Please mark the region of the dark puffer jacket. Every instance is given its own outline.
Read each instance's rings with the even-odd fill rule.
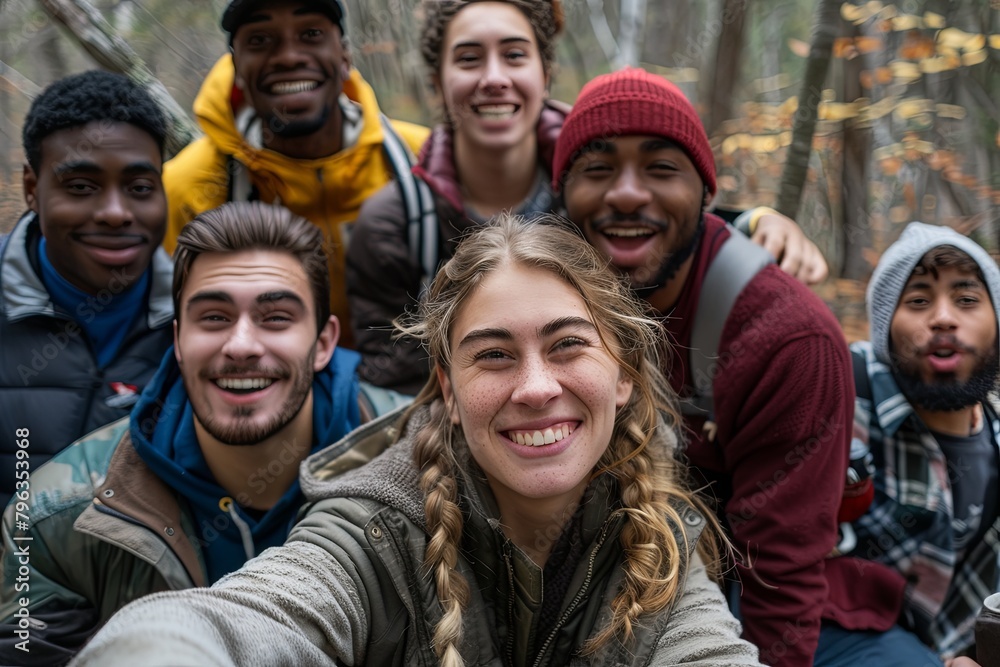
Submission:
[[[153,257],[153,273],[144,317],[137,319],[126,336],[115,359],[105,368],[99,368],[95,353],[77,320],[54,306],[40,278],[38,254],[41,233],[36,214],[28,213],[19,220],[0,253],[0,501],[5,507],[14,490],[17,447],[15,436],[19,429],[27,429],[27,446],[29,470],[35,470],[60,450],[95,429],[128,415],[146,383],[153,376],[172,340],[172,262],[164,250],[158,249]],[[80,313],[84,317],[99,317],[102,295],[97,294],[91,309]]]
[[[409,242],[408,220],[399,186],[394,182],[387,185],[366,201],[355,222],[346,258],[348,295],[355,346],[363,357],[359,373],[362,380],[407,394],[416,394],[427,379],[430,369],[423,351],[414,340],[393,340],[393,320],[416,307],[421,287],[422,267],[413,261]],[[453,153],[451,130],[439,125],[424,145],[414,174],[428,184],[434,195],[439,232],[438,259],[442,263],[450,259],[462,235],[478,223],[465,214]],[[553,149],[569,107],[550,101],[543,110],[537,128],[539,163],[548,181]],[[522,203],[515,212],[528,216],[550,212],[552,197],[535,197]]]

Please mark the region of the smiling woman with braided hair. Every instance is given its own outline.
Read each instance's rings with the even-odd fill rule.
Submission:
[[[466,239],[428,290],[417,318],[405,330],[423,342],[435,368],[430,380],[404,416],[389,414],[309,459],[301,481],[310,509],[282,548],[269,550],[211,588],[151,596],[122,610],[80,655],[82,665],[327,665],[646,665],[757,666],[756,649],[739,638],[740,630],[711,575],[718,563],[719,530],[712,516],[688,490],[672,453],[679,423],[672,396],[653,356],[658,328],[588,244],[567,228],[504,216]]]

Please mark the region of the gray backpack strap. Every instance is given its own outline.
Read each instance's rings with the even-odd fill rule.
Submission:
[[[705,274],[692,328],[691,347],[689,354],[690,372],[694,394],[682,402],[682,414],[711,418],[714,413],[713,384],[719,345],[723,329],[738,296],[757,273],[769,264],[774,263],[774,259],[767,250],[751,241],[731,226],[727,226],[730,232],[729,238],[725,241]]]
[[[416,160],[409,148],[397,135],[386,117],[381,115],[384,139],[383,146],[394,172],[396,181],[399,186],[407,220],[410,255],[413,263],[421,268],[421,292],[427,286],[436,273],[438,262],[438,223],[433,193],[424,181],[411,173]]]

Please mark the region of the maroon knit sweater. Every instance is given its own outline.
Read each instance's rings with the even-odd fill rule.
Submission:
[[[743,588],[740,602],[745,638],[759,646],[763,663],[784,667],[811,667],[823,617],[834,619],[846,627],[888,629],[896,619],[901,592],[897,578],[870,567],[851,568],[847,559],[826,560],[836,542],[836,518],[844,484],[854,410],[854,391],[849,353],[837,321],[824,303],[803,285],[773,265],[762,270],[743,290],[726,321],[719,347],[719,362],[713,385],[717,433],[713,442],[706,436],[702,419],[688,419],[687,455],[697,474],[703,477],[724,510],[734,544],[744,562],[736,567]],[[682,292],[664,325],[672,342],[668,372],[673,388],[683,395],[689,394],[687,351],[704,275],[729,233],[720,219],[706,214],[706,228]],[[846,586],[869,585],[885,593],[886,603],[862,610],[844,610]]]

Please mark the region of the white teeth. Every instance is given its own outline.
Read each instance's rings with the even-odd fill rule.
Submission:
[[[216,384],[221,388],[229,390],[253,390],[266,388],[272,384],[273,380],[265,378],[221,378],[216,380]]]
[[[280,82],[272,85],[270,90],[272,94],[291,94],[305,92],[317,88],[320,84],[315,81],[294,81],[290,82]]]
[[[655,233],[653,230],[642,227],[612,227],[602,230],[605,235],[620,237],[629,237],[650,236]]]
[[[508,432],[508,438],[518,444],[523,445],[537,447],[555,443],[569,436],[573,430],[571,426],[565,424],[561,426],[553,428],[548,428],[543,431],[538,430],[529,432],[521,431],[516,432],[512,431]]]
[[[495,105],[481,105],[475,108],[477,114],[485,118],[493,120],[505,119],[510,117],[516,112],[516,105],[512,104],[497,104]]]

